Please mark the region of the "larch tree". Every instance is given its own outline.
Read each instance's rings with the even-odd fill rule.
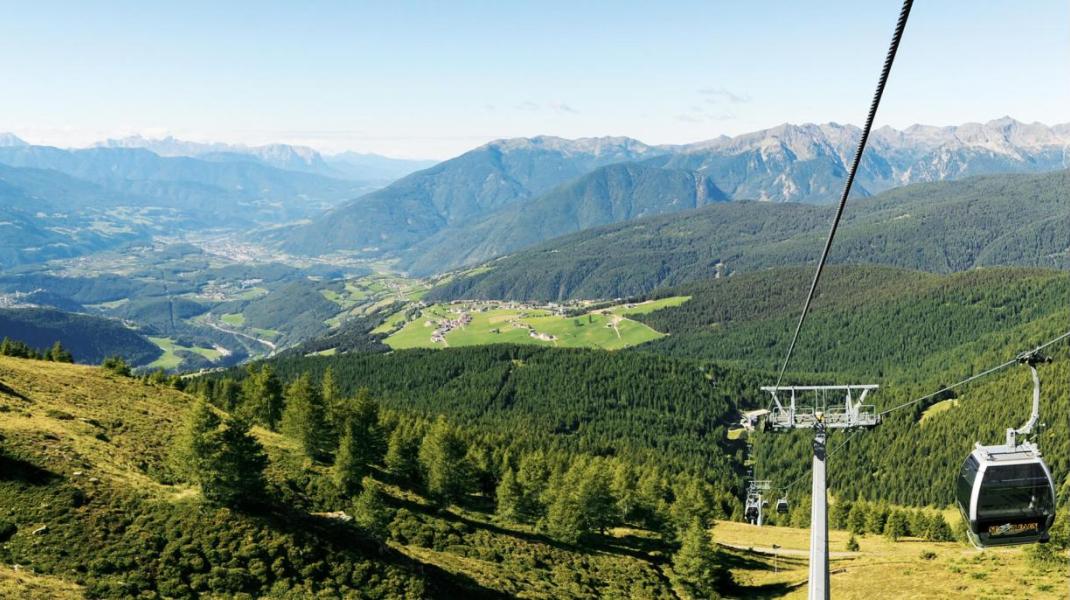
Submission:
[[[277,430],[283,411],[283,401],[282,386],[270,365],[264,365],[258,370],[251,364],[247,370],[247,375],[242,384],[242,390],[245,407],[245,413],[257,422],[272,430]]]
[[[466,460],[467,446],[464,440],[458,433],[441,415],[429,429],[421,444],[419,456],[423,471],[426,488],[430,496],[440,502],[448,503],[460,500],[469,491],[470,485],[469,467]]]
[[[696,519],[682,532],[680,549],[672,557],[673,570],[695,598],[720,598],[717,590],[724,577],[724,571],[719,562],[707,529]]]
[[[305,454],[314,461],[323,462],[330,456],[332,438],[327,421],[327,412],[319,389],[312,384],[308,373],[302,375],[286,388],[286,405],[282,419],[282,431],[297,440]]]
[[[388,471],[401,482],[412,485],[418,484],[420,480],[420,472],[419,451],[421,444],[421,436],[415,427],[398,424],[390,434],[388,446],[384,461]]]

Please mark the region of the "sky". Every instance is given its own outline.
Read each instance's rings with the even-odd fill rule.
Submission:
[[[899,0],[677,1],[383,2],[65,2],[0,0],[0,127],[33,143],[80,147],[105,138],[136,134],[249,144],[277,142],[304,144],[329,153],[350,150],[413,158],[448,158],[493,139],[544,134],[571,138],[613,135],[634,137],[648,143],[685,143],[762,129],[786,122],[863,122],[900,7]],[[877,121],[900,128],[916,123],[947,125],[1011,116],[1026,122],[1070,123],[1070,3],[1063,0],[986,1],[968,0],[920,1],[915,4]]]

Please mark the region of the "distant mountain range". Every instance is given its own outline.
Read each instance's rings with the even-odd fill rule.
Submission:
[[[609,165],[628,163],[669,173],[687,173],[717,192],[709,198],[822,204],[839,196],[860,131],[856,126],[832,124],[784,125],[753,133],[679,146],[650,146],[629,138],[594,138],[571,140],[549,137],[498,140],[336,207],[313,221],[280,234],[279,243],[290,252],[315,255],[341,251],[369,257],[393,257],[414,273],[428,274],[474,263],[587,227],[693,208],[701,203],[676,194],[658,194],[659,186],[646,185],[647,177],[614,179],[614,185],[606,185],[608,173],[591,173]],[[1043,172],[1064,168],[1069,160],[1070,125],[1024,124],[1005,117],[987,123],[945,127],[914,126],[901,131],[886,126],[875,131],[863,159],[854,194],[863,197],[909,183],[950,180],[982,174]],[[643,208],[637,211],[613,210],[600,212],[597,208],[626,202]],[[569,216],[598,213],[600,218],[585,220]]]
[[[427,300],[478,299],[534,300],[592,299],[639,296],[660,288],[781,266],[815,262],[827,233],[832,207],[793,203],[734,202],[716,204],[684,213],[663,215],[600,227],[561,237],[483,265],[469,274],[456,277],[427,294]],[[832,262],[879,264],[939,273],[959,272],[979,267],[1006,265],[1070,269],[1070,170],[1056,173],[979,176],[960,181],[916,184],[888,191],[872,198],[854,200],[848,207],[831,256]]]
[[[115,139],[110,139],[97,143],[94,147],[111,148],[136,148],[145,149],[163,157],[189,157],[220,161],[243,161],[255,160],[280,169],[318,174],[324,176],[372,182],[391,181],[408,174],[432,166],[437,161],[423,160],[397,159],[374,154],[348,152],[327,156],[309,147],[283,144],[271,144],[259,146],[251,146],[221,143],[207,143],[184,141],[170,136],[163,138],[148,138],[138,135]]]
[[[334,205],[374,189],[377,185],[274,167],[258,160],[221,160],[160,155],[142,148],[98,148],[71,150],[26,144],[8,135],[0,146],[0,237],[0,267],[82,254],[135,239],[148,239],[150,235],[223,228],[249,229],[307,219]]]

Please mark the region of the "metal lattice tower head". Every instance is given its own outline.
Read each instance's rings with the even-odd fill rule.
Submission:
[[[872,428],[880,423],[881,417],[874,405],[865,403],[870,392],[880,387],[874,384],[852,384],[848,385],[805,386],[767,386],[760,389],[771,394],[772,402],[766,423],[774,429],[839,429]]]

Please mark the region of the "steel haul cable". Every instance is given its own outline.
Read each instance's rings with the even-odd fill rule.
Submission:
[[[914,0],[904,0],[895,29],[879,78],[878,83],[856,151],[850,167],[830,231],[820,258],[796,328],[779,373],[776,386],[780,385],[788,365],[813,298],[822,272],[828,258],[833,240],[844,211],[875,118],[912,6]]]

